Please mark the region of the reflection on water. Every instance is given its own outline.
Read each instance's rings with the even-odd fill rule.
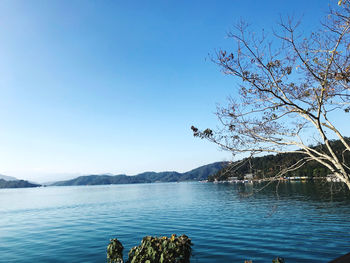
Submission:
[[[249,195],[253,189],[251,185],[241,185],[198,183],[181,183],[68,187],[53,187],[29,189],[4,189],[0,191],[0,262],[105,262],[106,254],[105,249],[111,237],[118,237],[122,242],[126,251],[140,242],[144,235],[156,235],[185,234],[191,237],[194,244],[193,258],[192,262],[244,262],[244,259],[251,259],[255,262],[271,262],[272,258],[278,256],[286,258],[288,262],[325,262],[350,251],[350,198],[347,192],[335,191],[331,194],[329,185],[295,182],[279,184],[277,196],[274,184],[253,195]]]

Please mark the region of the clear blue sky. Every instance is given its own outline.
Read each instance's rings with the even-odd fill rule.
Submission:
[[[217,103],[224,103],[235,87],[235,81],[219,72],[219,68],[208,60],[208,53],[214,53],[216,49],[230,46],[226,34],[240,18],[252,23],[257,28],[271,29],[279,19],[279,15],[304,15],[303,22],[305,30],[315,27],[328,9],[329,0],[213,1],[53,1],[31,1],[1,0],[0,8],[0,173],[36,181],[50,181],[78,174],[99,173],[131,174],[152,170],[156,171],[171,170],[184,171],[215,161],[230,160],[231,156],[208,142],[193,138],[190,126],[215,127],[217,123],[214,113]]]

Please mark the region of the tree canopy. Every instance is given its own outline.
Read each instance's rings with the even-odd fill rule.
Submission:
[[[350,146],[343,133],[336,124],[335,120],[340,118],[349,119],[350,103],[350,0],[344,0],[334,4],[324,22],[321,22],[319,30],[308,36],[301,34],[298,29],[301,22],[290,18],[283,20],[279,23],[280,30],[274,31],[272,39],[263,32],[259,35],[250,30],[249,24],[241,21],[228,36],[235,44],[234,50],[219,50],[213,59],[220,67],[224,73],[239,80],[237,96],[230,98],[228,106],[218,107],[217,114],[221,126],[216,130],[209,129],[201,130],[193,126],[191,127],[195,136],[208,139],[234,154],[245,153],[251,156],[269,153],[291,153],[300,154],[300,158],[286,169],[286,172],[295,170],[307,163],[316,161],[328,169],[350,188],[350,164],[346,162],[344,156],[350,152]],[[341,155],[337,154],[334,146],[330,143],[331,139],[339,139],[344,149]],[[325,147],[311,147],[311,144],[316,145],[324,144]]]

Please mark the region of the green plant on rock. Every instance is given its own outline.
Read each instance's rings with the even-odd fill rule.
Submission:
[[[275,259],[271,261],[274,263],[285,263],[285,260],[283,258],[278,257]]]
[[[192,245],[191,240],[185,235],[177,237],[174,233],[170,238],[168,237],[155,237],[147,236],[143,238],[141,244],[130,249],[128,255],[128,259],[127,263],[189,263],[192,249],[191,247]],[[123,247],[117,239],[112,239],[110,243],[107,248],[107,258],[109,263],[123,263],[122,254]]]
[[[191,250],[191,240],[185,235],[178,237],[174,233],[170,238],[166,237],[152,237],[150,236],[144,237],[140,245],[132,248],[129,253],[129,263],[141,263],[145,262],[150,263],[156,262],[165,263],[175,262],[180,263],[185,263],[190,262]]]
[[[111,241],[109,245],[107,247],[107,259],[108,263],[123,263],[123,250],[124,248],[119,240],[115,238],[110,240]]]

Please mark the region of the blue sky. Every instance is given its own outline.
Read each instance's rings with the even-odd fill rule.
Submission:
[[[316,27],[327,11],[329,0],[213,1],[31,1],[2,0],[0,4],[0,173],[36,181],[49,181],[66,178],[78,174],[101,173],[125,173],[130,175],[149,170],[158,171],[171,170],[184,171],[212,162],[232,159],[230,154],[207,142],[194,138],[189,126],[214,127],[218,124],[214,114],[217,103],[225,104],[226,97],[234,93],[235,81],[221,73],[218,67],[210,61],[208,54],[213,54],[216,49],[229,47],[231,43],[225,36],[236,22],[241,18],[253,24],[254,28],[270,30],[282,16],[290,15],[303,16],[303,26],[306,31]]]

